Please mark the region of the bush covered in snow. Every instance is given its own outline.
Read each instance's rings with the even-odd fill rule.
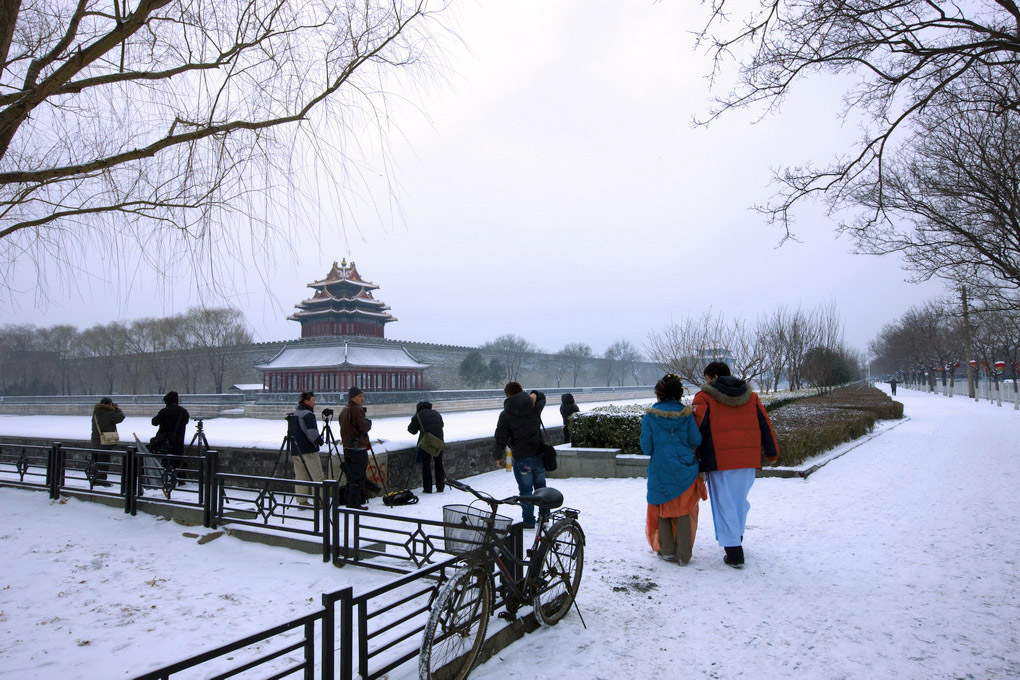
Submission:
[[[902,418],[904,405],[894,401],[882,391],[868,386],[858,385],[836,390],[827,394],[798,400],[793,403],[784,403],[769,409],[770,416],[779,441],[782,466],[796,466],[813,456],[871,432],[877,420]]]
[[[590,411],[571,415],[569,423],[571,439],[576,447],[621,448],[623,453],[634,454],[641,454],[639,443],[641,421],[645,408],[639,404],[626,406],[606,406],[594,408]]]

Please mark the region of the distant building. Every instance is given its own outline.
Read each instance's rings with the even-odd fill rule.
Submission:
[[[313,282],[307,285],[317,291],[312,297],[296,304],[298,311],[287,318],[301,323],[301,338],[330,336],[361,336],[383,338],[385,325],[396,320],[388,311],[389,307],[373,297],[372,291],[378,289],[378,285],[362,280],[353,261],[348,265],[345,259],[338,265],[335,260],[330,271],[323,280]]]
[[[275,392],[315,391],[342,392],[355,385],[369,392],[421,390],[425,388],[424,372],[429,366],[412,357],[403,347],[380,343],[386,324],[396,320],[388,311],[390,307],[374,298],[372,292],[379,287],[362,279],[353,261],[348,265],[344,259],[339,265],[335,262],[324,279],[308,284],[317,293],[295,306],[299,309],[288,319],[300,322],[302,342],[287,345],[267,363],[255,366],[262,374],[264,390]]]

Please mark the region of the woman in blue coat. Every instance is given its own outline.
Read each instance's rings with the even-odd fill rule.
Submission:
[[[683,385],[677,374],[667,374],[654,386],[658,402],[648,409],[642,419],[640,442],[642,451],[651,458],[648,466],[646,535],[650,545],[662,559],[686,565],[691,557],[697,526],[699,501],[707,498],[705,486],[700,476],[694,448],[701,444],[701,436],[693,415],[693,407],[682,405]]]

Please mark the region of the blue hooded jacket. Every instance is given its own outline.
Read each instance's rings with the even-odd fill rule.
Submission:
[[[640,441],[642,451],[651,457],[648,468],[647,502],[652,505],[659,505],[681,496],[694,482],[700,470],[693,449],[701,444],[701,435],[693,416],[693,407],[686,407],[678,401],[660,401],[648,409],[642,419]]]

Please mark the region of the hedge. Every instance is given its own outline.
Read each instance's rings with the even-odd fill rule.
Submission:
[[[838,389],[823,395],[807,391],[763,399],[779,441],[782,466],[796,466],[813,456],[871,432],[877,420],[902,418],[903,406],[878,389],[860,384]],[[573,414],[570,419],[571,438],[577,447],[620,448],[623,453],[640,454],[640,424],[644,411],[643,405],[598,407],[589,412]]]

